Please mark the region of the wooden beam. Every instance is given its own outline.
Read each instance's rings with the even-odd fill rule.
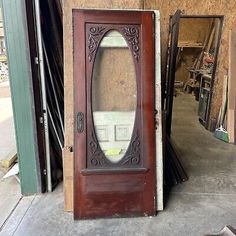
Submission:
[[[9,152],[6,157],[2,160],[1,160],[0,164],[1,162],[1,167],[7,170],[11,167],[12,164],[16,161],[17,157],[17,152],[15,148]]]

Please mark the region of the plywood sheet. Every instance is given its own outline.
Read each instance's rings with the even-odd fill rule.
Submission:
[[[211,22],[211,19],[203,18],[181,18],[180,21],[179,37],[179,41],[198,42],[199,42],[203,44],[205,37],[208,32],[208,29]]]

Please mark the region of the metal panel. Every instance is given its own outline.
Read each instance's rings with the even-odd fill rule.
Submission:
[[[10,82],[12,94],[12,98],[17,144],[17,151],[19,160],[20,170],[21,188],[22,194],[30,194],[42,191],[41,190],[41,184],[39,176],[39,168],[37,143],[36,128],[33,98],[32,82],[30,60],[28,40],[26,13],[24,1],[16,0],[1,0],[4,18],[4,24],[8,54],[8,58],[10,77]]]

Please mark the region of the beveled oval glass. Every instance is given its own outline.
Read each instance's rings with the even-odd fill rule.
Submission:
[[[128,148],[132,136],[135,120],[135,115],[137,103],[137,91],[135,67],[131,53],[126,41],[118,31],[113,30],[108,32],[102,40],[96,54],[93,71],[92,86],[92,104],[93,118],[95,131],[99,144],[107,159],[114,163],[119,162],[124,156]]]

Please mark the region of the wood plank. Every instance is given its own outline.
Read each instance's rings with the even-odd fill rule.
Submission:
[[[201,43],[198,42],[188,41],[179,41],[178,43],[178,47],[183,47],[198,48],[203,48],[203,43],[199,42]]]
[[[234,144],[235,140],[235,110],[236,90],[236,42],[236,31],[231,30],[229,33],[229,68],[228,87],[228,102],[227,121],[227,129],[229,136],[229,142]]]
[[[17,157],[17,151],[15,147],[13,150],[10,150],[12,151],[8,153],[6,157],[2,160],[1,160],[0,164],[1,162],[1,167],[5,169],[9,169],[12,164],[16,161]]]
[[[63,164],[64,168],[63,172],[64,192],[64,210],[67,211],[72,211],[73,207],[73,152],[71,152],[70,148],[64,148],[63,153],[64,158],[63,159]]]
[[[209,51],[211,48],[211,47],[214,37],[216,29],[215,25],[213,23],[213,27],[212,30],[210,34],[209,41],[207,43],[205,50],[206,53],[209,53]]]

